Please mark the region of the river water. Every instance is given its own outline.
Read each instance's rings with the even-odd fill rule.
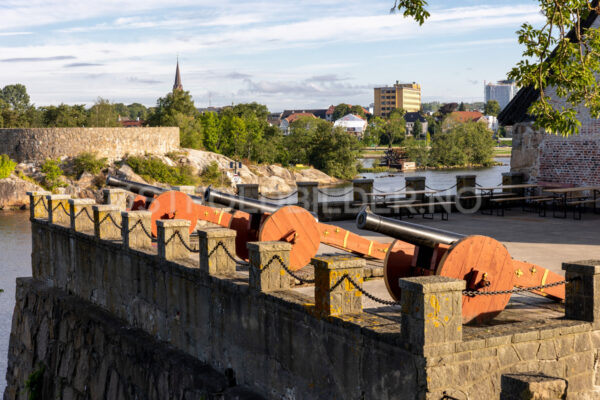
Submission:
[[[5,389],[5,378],[10,331],[15,299],[15,278],[31,276],[31,239],[29,213],[24,211],[12,212],[0,211],[0,288],[4,290],[0,295],[0,397]],[[366,178],[375,178],[374,187],[378,190],[391,192],[396,191],[404,187],[404,177],[409,176],[425,176],[427,186],[437,189],[447,189],[456,183],[455,175],[466,174],[475,174],[477,178],[477,183],[486,186],[494,186],[501,183],[501,174],[510,170],[508,163],[510,158],[499,158],[503,165],[473,170],[418,171],[402,173],[367,173],[361,174]],[[350,186],[324,189],[319,195],[319,201],[329,201],[345,199],[351,199],[352,195],[349,192]],[[276,203],[291,203],[296,201],[295,195]],[[332,198],[323,193],[346,196]],[[364,160],[364,165],[368,167],[371,160]]]

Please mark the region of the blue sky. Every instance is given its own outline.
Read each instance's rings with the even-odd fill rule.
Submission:
[[[197,107],[214,106],[253,101],[265,104],[274,112],[289,108],[322,108],[342,102],[367,105],[373,102],[373,88],[397,81],[421,83],[424,101],[477,101],[483,99],[483,81],[503,79],[522,54],[514,33],[524,21],[540,24],[542,20],[534,0],[482,0],[430,1],[431,18],[422,27],[398,14],[389,14],[393,0],[230,1],[180,0],[106,0],[0,0],[0,85],[24,83],[35,105],[93,103],[98,96],[117,102],[152,104],[172,88],[176,58],[179,54],[184,89],[191,91]]]

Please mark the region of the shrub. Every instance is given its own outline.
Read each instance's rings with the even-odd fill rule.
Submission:
[[[132,156],[128,157],[126,162],[135,172],[146,180],[160,182],[172,185],[193,185],[198,182],[198,178],[193,175],[190,168],[185,166],[177,167],[173,167],[169,166],[160,160],[155,158],[147,158]]]
[[[14,170],[16,166],[16,163],[10,159],[8,155],[4,154],[0,155],[0,179],[2,179],[6,178],[10,176]]]
[[[216,161],[212,161],[204,170],[200,175],[201,181],[203,185],[228,186],[232,183],[231,182],[224,172],[220,170],[218,163]]]
[[[41,168],[41,172],[45,174],[44,180],[44,184],[48,190],[49,189],[53,191],[60,187],[66,186],[59,179],[64,173],[60,166],[60,161],[58,160],[47,159],[43,164]]]
[[[78,176],[85,172],[88,172],[95,175],[105,168],[107,164],[107,158],[98,158],[95,153],[86,152],[82,153],[73,159],[73,165],[74,171]]]

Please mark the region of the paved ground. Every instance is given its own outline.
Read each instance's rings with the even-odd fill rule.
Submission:
[[[446,230],[467,235],[476,234],[490,236],[505,244],[513,258],[538,264],[562,275],[561,262],[591,259],[600,259],[600,215],[584,214],[581,221],[573,220],[571,215],[566,219],[558,219],[550,216],[540,217],[535,214],[512,210],[503,217],[496,216],[452,214],[449,221],[440,221],[439,213],[434,220],[428,220],[417,217],[405,221]],[[553,302],[535,295],[513,295],[507,309],[493,322],[524,321],[560,317],[564,312],[561,306]],[[367,312],[373,312],[394,319],[398,316],[398,311],[391,307],[385,307],[363,296],[363,306]],[[389,242],[393,239],[371,232],[357,229],[354,221],[341,221],[334,224],[366,237],[383,242]],[[366,290],[383,299],[391,300],[384,283],[380,278],[366,281],[364,286]],[[337,249],[322,245],[318,252],[322,253],[340,253]],[[314,292],[314,287],[301,287],[295,289],[311,296]]]

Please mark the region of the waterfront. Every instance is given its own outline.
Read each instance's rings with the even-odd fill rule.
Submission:
[[[31,276],[31,237],[29,219],[29,213],[21,211],[12,212],[2,211],[0,215],[0,288],[4,290],[0,295],[0,393],[3,393],[6,383],[5,378],[7,363],[7,354],[9,343],[12,317],[15,301],[15,278],[20,277]]]

